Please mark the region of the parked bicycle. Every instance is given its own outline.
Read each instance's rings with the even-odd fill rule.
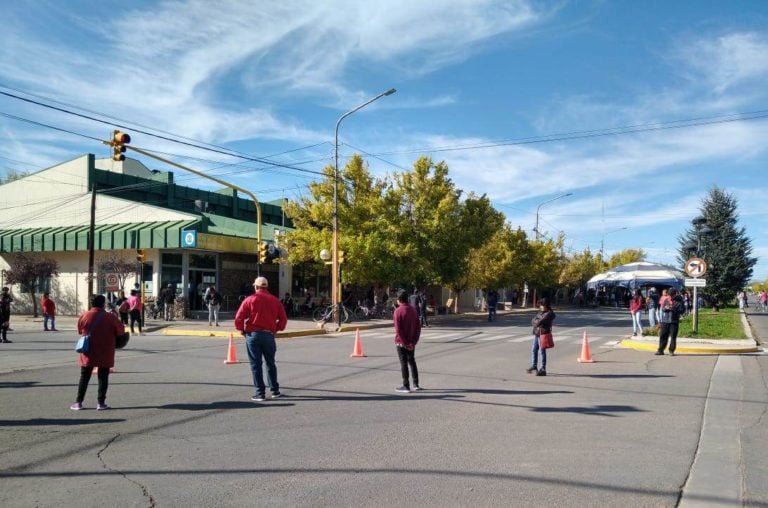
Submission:
[[[393,309],[386,305],[376,305],[370,306],[363,302],[358,302],[358,306],[354,309],[354,316],[356,320],[375,319],[391,319],[393,315]]]
[[[339,307],[341,314],[341,322],[348,323],[353,315],[349,308],[348,308],[342,304],[336,305],[331,304],[324,307],[318,307],[313,312],[313,320],[318,323],[339,322]]]

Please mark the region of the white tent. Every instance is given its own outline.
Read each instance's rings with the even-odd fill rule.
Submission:
[[[604,287],[613,287],[617,286],[632,289],[649,286],[673,287],[680,289],[683,284],[683,276],[681,272],[669,266],[646,262],[635,262],[613,268],[605,272],[596,275],[587,282],[587,289],[596,289]]]

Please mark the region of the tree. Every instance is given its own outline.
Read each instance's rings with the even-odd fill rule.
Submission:
[[[584,287],[589,279],[595,275],[604,271],[605,267],[602,259],[599,253],[593,255],[588,247],[582,252],[573,254],[566,261],[559,278],[559,283],[564,286],[572,289]]]
[[[105,258],[98,262],[97,269],[100,274],[113,273],[117,275],[118,279],[118,286],[120,291],[124,291],[126,282],[129,277],[136,274],[137,263],[133,261],[127,260],[113,252],[110,252]]]
[[[609,258],[606,269],[609,269],[614,267],[636,262],[645,261],[647,256],[645,251],[642,249],[625,249],[614,254]]]
[[[564,242],[564,237],[561,233],[556,240],[536,241],[531,242],[532,255],[530,261],[527,271],[526,278],[531,286],[543,289],[553,287],[557,284],[565,262],[565,259],[562,253]]]
[[[6,281],[10,284],[20,284],[22,292],[28,292],[30,296],[34,317],[38,317],[36,292],[45,291],[45,286],[51,277],[58,276],[58,264],[56,260],[49,258],[45,258],[38,255],[25,253],[17,253],[10,262],[10,269],[6,271]]]
[[[475,250],[470,255],[468,284],[472,287],[491,289],[518,286],[523,284],[528,261],[531,257],[532,253],[526,234],[520,227],[515,230],[507,224],[494,233],[492,237],[480,248]]]
[[[0,185],[2,185],[13,181],[18,180],[27,176],[31,173],[27,171],[18,171],[11,169],[6,174],[4,178],[0,176]]]
[[[707,285],[701,292],[708,297],[714,305],[720,305],[733,300],[737,292],[746,286],[751,277],[757,258],[751,256],[753,250],[750,239],[746,235],[745,228],[738,228],[738,203],[733,195],[715,185],[702,201],[701,213],[706,222],[709,233],[702,234],[705,230],[700,226],[698,232],[695,225],[679,237],[679,256],[680,266],[684,266],[686,260],[693,255],[697,254],[705,260],[708,266],[706,276]]]

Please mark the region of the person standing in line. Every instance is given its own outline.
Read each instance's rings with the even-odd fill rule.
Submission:
[[[139,335],[143,335],[142,328],[142,318],[143,304],[139,295],[136,290],[132,290],[128,299],[129,306],[130,328],[131,333],[134,333],[134,325],[138,324]]]
[[[398,307],[394,312],[393,319],[395,331],[395,343],[400,363],[403,382],[395,391],[402,393],[407,393],[411,392],[409,380],[409,366],[410,368],[410,376],[413,381],[413,391],[421,391],[417,366],[415,358],[415,349],[420,337],[421,328],[420,321],[417,311],[410,305],[407,293],[403,291],[397,296]]]
[[[11,306],[13,300],[8,287],[3,287],[0,293],[0,342],[5,343],[10,343],[14,342],[7,338],[7,333],[10,328]]]
[[[427,312],[428,306],[427,299],[423,292],[419,295],[421,296],[419,312],[421,327],[429,327]]]
[[[284,330],[287,324],[287,317],[283,306],[277,297],[273,296],[268,290],[268,280],[264,277],[257,277],[254,282],[255,293],[247,297],[242,303],[235,316],[235,328],[245,336],[247,349],[253,381],[256,391],[251,400],[261,402],[265,400],[266,388],[263,377],[262,360],[267,364],[268,383],[274,399],[281,397],[275,360],[276,352],[276,346],[275,333]]]
[[[670,300],[669,291],[668,289],[664,289],[661,296],[659,300],[658,306],[656,310],[656,314],[657,322],[661,323],[662,308],[667,301]]]
[[[41,305],[43,316],[44,331],[58,331],[55,327],[55,320],[56,306],[54,301],[50,297],[48,292],[43,294],[41,301]],[[50,320],[50,329],[48,324]]]
[[[670,299],[666,301],[662,309],[661,329],[659,336],[659,344],[658,349],[655,355],[663,355],[667,345],[669,339],[669,353],[674,357],[676,348],[676,341],[679,328],[679,322],[680,316],[684,314],[685,310],[683,300],[677,290],[673,288],[669,290]]]
[[[219,312],[221,304],[221,295],[215,288],[215,286],[211,285],[206,293],[205,299],[209,312],[208,319],[209,317],[209,328],[214,322],[217,328],[219,325]]]
[[[488,321],[490,322],[494,321],[496,315],[499,296],[497,290],[490,290],[487,294],[486,300],[488,313]]]
[[[764,312],[768,311],[768,291],[767,293],[764,289],[760,291],[759,298],[761,309],[761,311]]]
[[[658,305],[658,296],[655,290],[656,289],[652,287],[648,289],[646,300],[646,304],[648,312],[649,324],[652,329],[656,328],[656,312]]]
[[[79,354],[80,376],[76,400],[69,408],[76,411],[83,409],[83,403],[93,370],[97,368],[98,383],[97,402],[96,410],[108,410],[112,408],[106,404],[106,397],[110,370],[114,365],[117,338],[125,333],[125,327],[118,317],[111,313],[105,311],[106,299],[104,295],[95,295],[92,301],[92,308],[81,315],[77,325],[79,336],[89,335],[89,351]]]
[[[119,316],[121,321],[124,325],[128,325],[129,319],[130,305],[128,299],[125,295],[124,291],[121,291],[119,297],[116,301]]]
[[[541,298],[538,303],[539,305],[539,311],[532,320],[533,329],[532,332],[534,336],[533,338],[531,364],[526,372],[530,374],[535,372],[537,376],[546,376],[547,355],[546,350],[540,347],[540,336],[543,334],[552,333],[553,322],[556,316],[551,307],[548,298]],[[538,362],[539,350],[541,354],[541,369],[538,369]]]
[[[640,289],[635,289],[634,294],[629,303],[629,309],[631,314],[633,327],[633,336],[638,336],[636,335],[644,336],[642,324],[642,313],[644,305],[644,300]]]
[[[284,297],[281,302],[285,310],[287,316],[290,316],[294,314],[294,302],[289,292],[286,292]]]
[[[172,321],[174,318],[174,309],[176,296],[176,292],[174,288],[173,284],[168,284],[167,287],[162,290],[159,297],[162,302],[163,315],[164,321]]]

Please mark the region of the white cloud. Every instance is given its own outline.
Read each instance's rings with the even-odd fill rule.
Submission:
[[[753,32],[735,32],[709,39],[698,39],[678,50],[677,55],[692,71],[691,78],[695,80],[702,79],[717,93],[722,94],[736,86],[748,82],[757,82],[768,77],[768,39],[765,34]]]

